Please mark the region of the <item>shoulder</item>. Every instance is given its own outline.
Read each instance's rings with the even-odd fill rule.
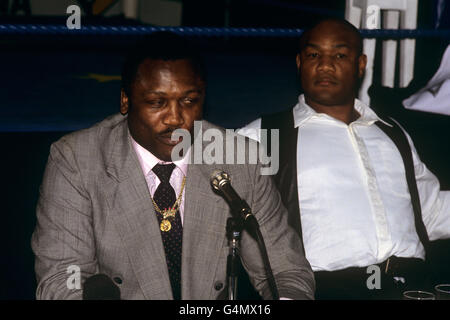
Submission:
[[[62,137],[51,145],[49,159],[59,164],[66,163],[75,163],[81,167],[91,167],[96,165],[100,162],[105,162],[110,157],[114,150],[115,145],[122,142],[127,129],[127,117],[120,114],[115,114],[94,125],[91,127],[70,133]]]
[[[113,134],[126,124],[126,116],[119,114],[114,114],[100,122],[95,124],[89,128],[76,131],[68,134],[62,137],[52,145],[59,148],[70,147],[79,150],[88,149],[93,146],[97,146],[104,145],[108,140],[112,139],[112,134]]]
[[[257,118],[240,129],[239,130],[239,134],[241,131],[244,132],[249,129],[260,129],[261,127],[262,118]]]
[[[377,126],[385,132],[389,137],[391,139],[395,136],[397,137],[402,136],[406,137],[410,145],[411,143],[412,145],[412,140],[410,136],[402,124],[397,120],[391,117],[385,116],[381,117],[379,117],[380,120],[376,122]],[[387,133],[392,132],[389,134]]]

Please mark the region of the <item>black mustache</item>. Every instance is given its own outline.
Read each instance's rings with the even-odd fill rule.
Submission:
[[[179,129],[183,129],[181,128],[170,128],[168,129],[167,129],[159,133],[160,136],[171,136],[174,131]]]

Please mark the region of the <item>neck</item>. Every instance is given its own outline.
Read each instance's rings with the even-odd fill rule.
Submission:
[[[311,100],[305,96],[305,102],[313,109],[318,113],[323,113],[328,115],[347,124],[347,125],[359,118],[359,113],[355,110],[354,105],[354,98],[351,102],[339,105],[324,105],[315,102]]]

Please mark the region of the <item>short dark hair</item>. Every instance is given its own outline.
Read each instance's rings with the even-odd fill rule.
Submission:
[[[305,48],[307,37],[310,32],[316,27],[321,24],[328,21],[336,22],[344,27],[349,31],[355,34],[357,38],[358,44],[358,56],[362,55],[363,51],[363,39],[361,34],[358,28],[357,28],[352,24],[346,20],[337,18],[326,18],[318,21],[304,31],[300,37],[298,52],[299,53]]]
[[[174,33],[163,31],[161,32],[155,32],[145,37],[135,45],[126,58],[122,68],[121,86],[125,93],[129,96],[131,87],[136,78],[138,68],[143,61],[147,59],[170,61],[187,59],[189,60],[196,73],[204,80],[206,80],[206,75],[203,60],[200,54],[188,40]]]

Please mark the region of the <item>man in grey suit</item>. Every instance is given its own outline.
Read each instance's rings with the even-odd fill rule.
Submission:
[[[194,50],[178,37],[167,34],[157,34],[147,40],[148,46],[141,47],[125,61],[122,75],[121,112],[106,119],[90,128],[67,135],[52,145],[37,205],[37,225],[32,238],[32,247],[36,257],[35,268],[38,282],[37,299],[81,299],[82,289],[73,278],[79,270],[79,284],[94,274],[107,274],[121,290],[121,299],[217,299],[225,295],[227,278],[226,267],[229,250],[226,234],[226,221],[231,216],[229,207],[223,198],[212,190],[209,180],[211,173],[217,169],[225,171],[231,176],[234,188],[249,205],[260,225],[280,297],[291,299],[312,299],[314,295],[314,281],[310,266],[304,256],[300,239],[288,225],[286,210],[270,177],[260,174],[261,164],[234,165],[230,164],[190,164],[191,148],[181,156],[181,160],[172,161],[172,150],[180,141],[170,140],[175,129],[184,129],[194,135],[194,121],[201,120],[205,93],[205,79],[201,62]],[[272,298],[266,273],[256,241],[244,230],[241,241],[242,262],[254,287],[264,299]],[[214,128],[225,134],[224,130],[205,121],[201,121],[203,131]]]

